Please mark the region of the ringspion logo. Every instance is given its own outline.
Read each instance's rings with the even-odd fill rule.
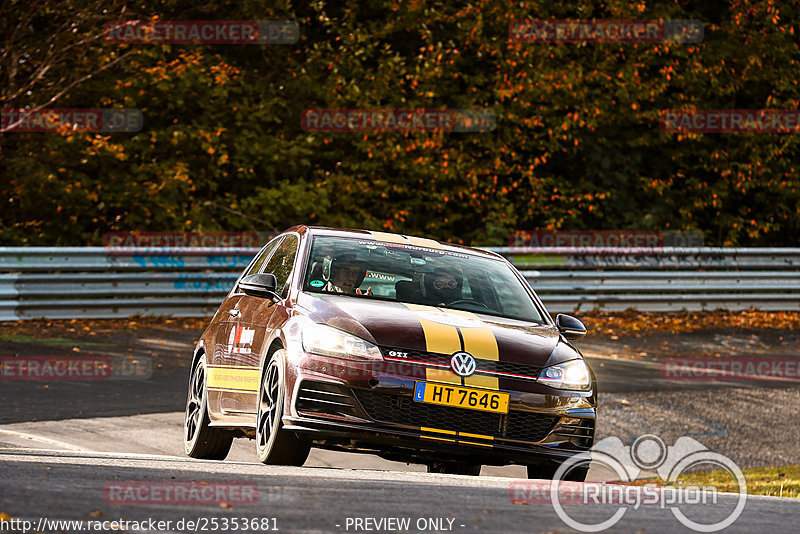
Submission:
[[[513,481],[509,488],[509,497],[514,504],[549,503],[563,522],[569,527],[581,532],[600,532],[614,527],[630,509],[637,509],[644,505],[668,509],[683,526],[699,532],[715,532],[726,528],[735,522],[743,511],[747,498],[747,485],[741,469],[730,458],[710,450],[697,440],[686,436],[678,438],[670,447],[658,436],[647,434],[638,437],[631,445],[625,445],[619,437],[611,436],[596,443],[589,453],[575,455],[561,464],[550,481]],[[708,469],[710,467],[728,474],[738,485],[738,498],[730,511],[719,507],[717,487],[713,486],[685,486],[678,480],[680,475],[696,468]],[[588,468],[590,461],[593,466],[604,468],[611,472],[619,482],[614,484],[568,482],[563,479],[573,470]],[[582,517],[585,506],[572,506],[565,509],[564,504],[617,504],[617,508],[610,517],[601,519],[596,516]],[[641,473],[654,471],[665,485],[660,487],[634,486],[627,484],[640,478]],[[728,515],[717,514],[713,517],[698,512],[698,508],[709,503],[717,505],[716,510]]]

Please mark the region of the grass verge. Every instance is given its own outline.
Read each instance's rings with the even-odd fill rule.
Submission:
[[[785,497],[800,498],[800,465],[769,467],[748,469],[743,471],[747,485],[747,491],[749,495],[781,496]],[[698,472],[686,473],[680,476],[674,485],[678,486],[682,481],[684,487],[689,485],[704,486],[715,486],[719,492],[726,492],[739,493],[738,485],[727,471],[713,471],[711,472]],[[653,485],[660,486],[664,483],[659,479],[640,479],[631,484],[636,485]]]

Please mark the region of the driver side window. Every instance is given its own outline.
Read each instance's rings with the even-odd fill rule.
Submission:
[[[297,237],[293,235],[288,235],[280,244],[262,272],[275,274],[277,282],[277,288],[281,296],[285,298],[288,292],[288,283],[297,251],[298,243]]]
[[[270,242],[258,253],[253,262],[249,265],[247,269],[242,275],[240,279],[252,274],[259,273],[264,263],[270,254],[281,241],[284,237],[280,236]],[[238,282],[237,284],[237,291],[238,289]]]

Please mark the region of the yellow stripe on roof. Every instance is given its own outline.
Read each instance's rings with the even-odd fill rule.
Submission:
[[[375,231],[370,232],[375,240],[385,242],[400,244],[410,244],[409,240],[403,236],[398,234]]]
[[[376,231],[370,231],[373,238],[378,241],[400,244],[410,245],[429,248],[439,250],[443,250],[444,248],[439,242],[432,239],[410,236],[406,236],[398,234]]]
[[[431,239],[407,236],[408,241],[413,245],[423,247],[440,250],[445,249],[440,243],[436,241]]]

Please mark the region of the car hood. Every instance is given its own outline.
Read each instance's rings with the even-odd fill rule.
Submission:
[[[565,360],[564,351],[554,351],[559,344],[565,345],[556,327],[491,316],[484,314],[372,299],[337,295],[301,293],[297,303],[326,324],[373,342],[384,350],[391,349],[400,351],[448,354],[464,350],[481,359],[498,359],[505,362],[542,366],[558,363],[552,359]],[[578,352],[567,351],[578,357]]]

